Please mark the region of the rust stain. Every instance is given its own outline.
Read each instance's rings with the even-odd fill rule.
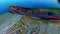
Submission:
[[[52,21],[50,22],[47,23],[56,24],[60,24],[60,21]]]

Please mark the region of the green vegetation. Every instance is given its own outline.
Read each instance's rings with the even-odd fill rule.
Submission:
[[[60,8],[42,8],[45,9],[52,10],[52,11],[56,13],[56,12],[60,12]]]
[[[36,28],[32,28],[32,31],[36,31]]]
[[[17,23],[16,25],[19,29],[21,27],[21,23]]]
[[[47,25],[48,25],[48,21],[44,21],[43,23]]]
[[[33,24],[39,24],[41,22],[37,19],[32,18],[33,22]]]
[[[49,8],[49,10],[52,10],[54,12],[60,12],[60,9],[58,8]]]

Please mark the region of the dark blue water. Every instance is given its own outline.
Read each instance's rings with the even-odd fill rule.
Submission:
[[[56,1],[58,0],[0,0],[0,14],[1,14],[5,13],[9,11],[8,8],[8,6],[12,5],[25,7],[30,8],[49,8],[47,7],[52,8],[60,8],[60,6],[58,2]]]

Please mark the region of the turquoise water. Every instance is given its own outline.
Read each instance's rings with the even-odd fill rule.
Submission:
[[[49,8],[47,7],[52,8],[60,8],[60,4],[56,1],[58,0],[0,0],[0,14],[1,14],[5,13],[9,11],[7,7],[11,5],[20,6],[30,8]]]

